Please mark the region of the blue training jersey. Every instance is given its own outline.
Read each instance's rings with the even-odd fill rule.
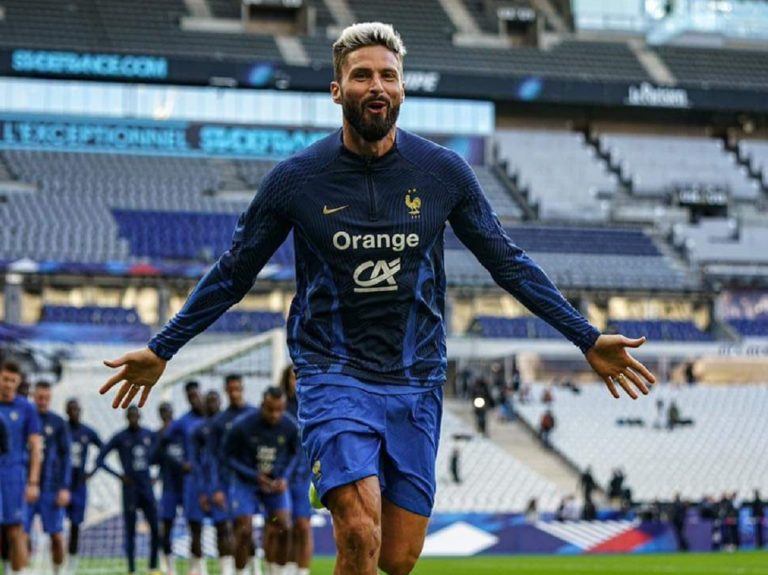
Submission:
[[[132,480],[133,486],[151,490],[150,463],[150,452],[154,439],[154,433],[142,426],[135,430],[128,428],[115,434],[101,449],[96,461],[96,467],[101,467],[111,474],[119,478],[121,474],[106,463],[106,457],[112,450],[117,449],[119,458],[124,475]]]
[[[69,432],[71,439],[70,457],[71,469],[72,469],[70,487],[74,491],[80,489],[85,485],[86,479],[86,467],[88,459],[88,454],[91,446],[99,450],[103,444],[97,433],[89,426],[81,423],[75,424],[69,422]]]
[[[309,463],[302,447],[299,442],[299,457],[294,470],[294,477],[302,478],[306,476],[310,473]],[[291,416],[298,426],[298,399],[295,394],[292,396],[287,396],[287,414]]]
[[[8,429],[2,417],[0,417],[0,457],[8,452],[9,445],[9,434]]]
[[[0,470],[9,471],[14,471],[20,467],[26,469],[29,460],[28,441],[32,435],[39,434],[41,430],[39,417],[33,404],[24,398],[17,396],[10,402],[0,402],[0,417],[4,420],[8,433],[8,452],[0,457]]]
[[[159,430],[156,435],[150,457],[150,462],[159,466],[163,491],[181,493],[183,488],[184,472],[182,467],[184,460],[184,453],[183,438],[178,438],[172,439],[165,436],[165,431],[170,428],[171,423],[168,428]]]
[[[255,410],[253,406],[249,404],[245,404],[242,408],[238,408],[231,405],[215,416],[212,425],[210,434],[208,436],[208,444],[207,449],[214,459],[211,480],[214,487],[214,491],[221,491],[227,494],[231,479],[231,473],[230,468],[226,463],[223,451],[223,440],[227,432],[229,432],[237,419],[242,416]]]
[[[197,427],[205,422],[205,416],[190,410],[182,416],[171,423],[166,430],[162,432],[162,443],[175,443],[181,446],[181,463],[186,464],[193,465],[193,448],[192,444],[193,434]]]
[[[291,416],[283,417],[272,427],[263,420],[260,410],[255,410],[238,418],[224,438],[222,448],[225,463],[243,480],[250,483],[255,483],[259,474],[263,474],[275,479],[286,479],[291,477],[298,462],[299,448],[299,428]]]
[[[71,439],[67,423],[63,418],[49,411],[45,413],[37,413],[41,424],[43,441],[42,450],[42,461],[40,482],[41,492],[54,493],[61,489],[68,489],[70,485],[72,468],[70,459]]]
[[[249,291],[261,269],[292,230],[295,249],[296,291],[288,319],[288,344],[298,377],[306,380],[333,374],[336,382],[344,381],[339,374],[374,384],[401,384],[424,387],[440,385],[446,380],[444,233],[446,221],[498,284],[585,352],[595,343],[600,332],[569,304],[541,269],[508,236],[486,198],[471,167],[457,153],[398,128],[394,147],[380,158],[357,156],[342,145],[341,129],[277,165],[264,180],[254,200],[236,225],[232,245],[199,283],[180,312],[149,342],[149,347],[161,358],[170,359],[185,343],[206,328]]]

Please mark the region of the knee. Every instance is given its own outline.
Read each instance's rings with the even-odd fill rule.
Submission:
[[[236,529],[236,537],[240,543],[245,543],[251,541],[251,527],[249,523],[242,522],[237,524]]]
[[[357,556],[363,555],[372,556],[379,550],[381,543],[381,527],[369,518],[361,517],[361,518],[351,521],[344,525],[335,525],[335,533],[337,546],[342,553]]]
[[[287,535],[291,528],[290,518],[282,515],[276,515],[270,517],[267,524],[267,528],[274,534],[280,536]]]
[[[382,554],[380,558],[378,566],[386,575],[407,575],[411,573],[418,559],[418,554],[407,551],[396,555]]]
[[[293,535],[295,539],[300,540],[305,540],[309,538],[311,532],[311,528],[309,520],[303,519],[299,519],[295,521],[293,528]]]

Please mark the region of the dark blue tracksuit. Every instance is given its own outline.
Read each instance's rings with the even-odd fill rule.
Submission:
[[[268,174],[247,211],[240,216],[231,247],[196,287],[184,307],[148,344],[161,358],[169,359],[190,339],[202,331],[249,291],[258,273],[292,230],[296,261],[296,291],[288,321],[288,343],[299,380],[335,372],[375,384],[398,384],[424,387],[442,385],[446,379],[444,237],[446,222],[504,289],[551,324],[585,352],[593,345],[600,333],[567,302],[541,269],[510,238],[499,222],[469,165],[456,153],[403,130],[397,130],[395,147],[381,157],[367,159],[344,148],[339,130],[278,165]]]
[[[59,416],[51,412],[42,413],[38,412],[38,417],[41,423],[43,443],[41,472],[40,479],[40,496],[38,500],[27,508],[27,515],[25,523],[26,531],[30,533],[30,528],[35,515],[41,515],[44,531],[50,534],[60,533],[63,528],[64,508],[56,505],[57,493],[62,489],[68,489],[71,481],[71,465],[70,458],[71,440],[67,423]]]
[[[156,504],[152,487],[150,472],[150,452],[154,439],[154,432],[142,427],[133,430],[129,427],[113,436],[102,448],[96,462],[96,467],[101,467],[119,479],[124,478],[122,492],[123,514],[126,533],[125,543],[129,566],[129,572],[135,572],[135,538],[137,510],[141,509],[150,527],[151,538],[150,543],[150,569],[156,569],[158,564],[158,551],[159,543]],[[123,471],[122,475],[107,464],[104,460],[113,449],[117,449]]]
[[[90,445],[100,449],[103,444],[97,433],[90,426],[80,423],[74,426],[70,421],[69,426],[69,432],[72,440],[70,454],[70,460],[72,471],[70,486],[71,500],[67,513],[71,522],[78,525],[83,522],[87,503],[86,468]]]

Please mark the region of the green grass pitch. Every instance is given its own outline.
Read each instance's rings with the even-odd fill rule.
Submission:
[[[427,558],[420,560],[412,575],[562,575],[566,574],[599,575],[651,575],[656,574],[679,575],[768,575],[768,552],[638,555],[562,556],[489,556],[469,558]],[[124,564],[120,559],[111,559],[104,561],[82,560],[77,575],[126,575]],[[333,558],[323,557],[313,560],[311,575],[333,575]],[[177,564],[177,575],[187,575],[186,565],[180,560]],[[209,561],[209,575],[218,575],[218,566],[215,561]],[[147,573],[143,568],[138,573]]]

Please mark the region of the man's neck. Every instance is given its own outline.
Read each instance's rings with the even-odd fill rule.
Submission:
[[[343,143],[348,150],[358,155],[368,157],[381,157],[391,150],[395,143],[396,133],[396,126],[393,126],[387,134],[380,140],[370,142],[364,139],[345,119],[343,123],[342,131]]]
[[[16,396],[15,394],[11,394],[7,395],[0,395],[0,402],[4,403],[8,403],[13,402]]]

